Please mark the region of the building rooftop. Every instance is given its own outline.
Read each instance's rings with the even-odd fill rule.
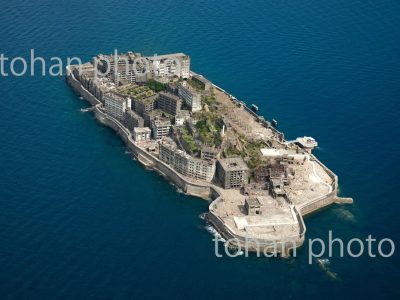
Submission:
[[[121,102],[126,100],[126,98],[115,92],[112,91],[107,93],[106,92],[105,96],[109,96],[116,100],[121,101]]]
[[[145,117],[147,116],[152,119],[157,119],[155,118],[164,119],[169,119],[169,121],[172,117],[173,119],[173,115],[160,109],[157,108],[149,112],[147,112],[145,113]]]
[[[176,117],[180,117],[185,118],[183,117],[188,117],[190,116],[190,112],[187,110],[181,110],[177,112]]]
[[[213,153],[217,153],[221,150],[219,149],[217,149],[217,148],[206,145],[204,145],[201,147],[201,151],[211,152]]]
[[[169,119],[165,118],[157,118],[153,120],[154,125],[158,127],[159,126],[169,126],[171,125],[171,121]]]
[[[195,95],[200,94],[196,89],[187,82],[185,81],[183,81],[179,84],[183,87],[190,92],[190,93]]]
[[[170,98],[172,98],[178,101],[181,101],[181,99],[177,96],[174,94],[167,92],[161,91],[157,94],[161,95],[166,96]]]
[[[317,147],[318,145],[318,144],[314,138],[305,136],[304,137],[300,137],[296,139],[296,142],[300,144],[302,147],[307,148],[312,147]]]
[[[178,145],[176,143],[172,138],[168,137],[163,137],[160,143],[181,156],[191,160],[192,161],[200,162],[204,165],[213,165],[215,162],[215,160],[205,160],[200,158],[194,157],[190,155],[183,150],[179,149]]]
[[[234,157],[230,158],[220,159],[218,160],[220,164],[225,171],[230,171],[249,170],[248,166],[246,164],[241,157]]]
[[[281,156],[288,153],[287,150],[283,149],[266,148],[262,148],[261,150],[260,148],[261,153],[263,156],[274,157]]]
[[[142,95],[137,96],[133,96],[134,100],[144,104],[154,102],[157,100],[158,96],[159,95],[155,94],[147,97],[141,98],[140,96]]]
[[[150,133],[151,131],[151,129],[147,127],[135,127],[134,130],[135,133]]]
[[[249,207],[261,207],[262,205],[262,204],[258,198],[256,197],[249,197],[248,199],[247,197],[245,201]]]
[[[135,111],[131,110],[127,110],[126,113],[136,118],[142,118],[142,117],[138,115]]]

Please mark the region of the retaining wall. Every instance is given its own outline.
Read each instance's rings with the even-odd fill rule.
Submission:
[[[67,69],[67,72],[70,72],[70,75],[66,76],[68,84],[73,88],[73,90],[81,96],[92,105],[96,105],[101,103],[96,97],[83,87],[81,83],[77,80],[76,79],[70,71],[71,70]]]
[[[299,205],[297,206],[303,216],[314,212],[322,208],[332,204],[336,202],[337,197],[338,183],[338,178],[336,174],[335,174],[321,162],[313,155],[311,153],[311,159],[321,166],[328,175],[332,180],[333,182],[331,186],[332,187],[332,191],[328,194],[324,196],[320,197],[317,198],[303,205]]]
[[[303,245],[305,236],[306,229],[302,218],[296,209],[296,216],[298,220],[300,228],[300,234],[295,236],[290,237],[286,237],[282,240],[278,240],[274,241],[254,238],[252,237],[247,237],[238,235],[231,231],[224,223],[222,219],[214,214],[210,208],[210,212],[206,213],[206,220],[212,224],[225,240],[229,241],[229,245],[237,248],[244,249],[250,252],[271,253],[280,253],[284,256],[289,255],[289,252],[295,248],[301,247]],[[210,207],[213,205],[211,203]]]

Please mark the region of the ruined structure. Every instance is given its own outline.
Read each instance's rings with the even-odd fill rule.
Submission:
[[[338,197],[338,177],[310,153],[317,145],[316,141],[308,136],[294,141],[286,141],[283,134],[275,129],[270,123],[250,109],[245,104],[203,77],[190,71],[190,58],[183,54],[146,57],[132,51],[120,56],[123,62],[127,61],[128,67],[124,73],[124,64],[117,58],[101,55],[96,57],[98,63],[87,63],[78,71],[79,67],[69,66],[67,80],[71,87],[91,104],[95,117],[102,123],[114,129],[124,141],[140,163],[160,173],[188,194],[213,200],[206,218],[225,239],[233,239],[231,246],[240,247],[249,246],[251,251],[262,250],[281,253],[286,256],[291,249],[302,246],[306,231],[303,216],[333,203],[352,202],[352,199]],[[137,74],[131,75],[133,62],[139,58],[143,61],[135,65],[143,71],[148,61],[153,69]],[[96,68],[103,71],[111,69],[110,73],[94,77]],[[186,109],[181,107],[181,103],[186,103]],[[249,238],[253,244],[248,245]]]

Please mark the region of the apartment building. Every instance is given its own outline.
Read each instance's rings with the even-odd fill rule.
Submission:
[[[189,111],[185,110],[180,110],[175,116],[175,125],[180,126],[184,125],[184,122],[190,118],[190,114]]]
[[[213,179],[215,172],[215,161],[211,160],[205,160],[193,157],[178,148],[175,142],[170,138],[163,138],[160,142],[160,151],[159,153],[160,159],[168,164],[178,172],[183,175],[191,178],[203,180],[209,182]]]
[[[201,158],[207,160],[212,160],[216,159],[219,155],[220,150],[216,148],[208,146],[202,146],[201,151]]]
[[[179,83],[177,88],[179,97],[180,97],[184,100],[186,105],[189,107],[192,112],[200,111],[202,109],[201,102],[201,94],[195,90],[192,86],[185,81]]]
[[[134,106],[133,104],[134,109],[137,113],[138,114],[143,117],[147,113],[149,113],[155,109],[157,109],[156,108],[158,97],[156,94],[149,97],[143,98],[133,98]]]
[[[135,127],[143,127],[144,125],[144,119],[139,115],[132,110],[130,110],[128,109],[125,113],[125,117],[124,124],[128,129],[132,131]]]
[[[159,140],[160,139],[169,135],[171,126],[171,121],[168,119],[160,118],[156,118],[151,120],[151,127],[153,139]]]
[[[147,127],[135,127],[133,131],[133,137],[136,142],[145,141],[146,141],[150,140],[151,136],[151,129]]]
[[[110,92],[103,95],[104,102],[104,106],[107,113],[111,116],[119,120],[120,121],[124,121],[125,115],[126,110],[131,108],[131,102],[130,98],[126,98],[119,95],[115,93]]]
[[[217,176],[220,182],[225,189],[235,188],[239,188],[243,186],[248,183],[250,171],[249,169],[241,157],[234,157],[232,158],[219,159],[217,165]]]
[[[180,111],[180,109],[182,102],[180,98],[173,94],[165,92],[160,92],[158,97],[157,104],[157,108],[166,112],[170,114],[175,115]]]
[[[155,77],[172,77],[176,76],[184,79],[189,78],[190,74],[190,57],[183,53],[174,53],[176,54],[157,55],[146,57],[152,70],[152,75]]]

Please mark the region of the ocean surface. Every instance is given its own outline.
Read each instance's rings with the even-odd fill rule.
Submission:
[[[309,247],[299,249],[296,258],[280,259],[215,257],[213,237],[200,217],[207,210],[208,202],[181,193],[156,173],[146,170],[134,159],[114,132],[95,121],[93,115],[79,111],[88,105],[70,90],[63,77],[40,76],[38,66],[36,76],[0,77],[0,299],[279,299],[399,299],[399,248],[391,258],[362,256],[358,258],[340,257],[335,249],[329,264],[308,263]],[[85,62],[98,53],[132,50],[146,54],[184,52],[192,56],[192,69],[204,75],[248,104],[255,103],[267,119],[276,118],[287,139],[310,134],[320,142],[315,154],[339,176],[341,195],[354,197],[355,205],[334,205],[306,218],[307,238],[328,240],[328,230],[345,241],[355,238],[365,239],[370,233],[375,239],[391,238],[399,247],[400,203],[399,194],[400,152],[400,2],[393,0],[328,0],[182,1],[102,1],[0,0],[0,52],[11,59],[19,55],[29,59],[31,47],[50,64],[50,58],[79,56]]]

